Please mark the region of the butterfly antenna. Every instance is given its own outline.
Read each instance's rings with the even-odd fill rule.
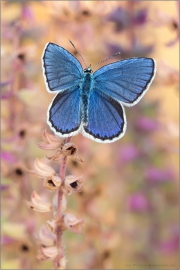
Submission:
[[[69,41],[76,51],[80,56],[82,59],[87,69],[87,66],[85,62],[85,61],[82,56],[77,50],[75,46],[72,42],[70,39]]]
[[[94,66],[95,67],[100,64],[114,57],[115,56],[120,54],[120,52],[118,52],[114,54],[108,58],[102,61],[101,61]]]

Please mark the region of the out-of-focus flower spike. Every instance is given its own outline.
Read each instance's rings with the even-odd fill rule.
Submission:
[[[57,136],[53,135],[49,133],[45,130],[43,134],[43,138],[47,138],[45,139],[49,142],[57,142],[60,146],[62,144],[61,139]]]
[[[52,260],[57,256],[58,252],[57,247],[53,246],[54,247],[42,247],[42,251],[47,258],[51,260]]]
[[[25,201],[26,205],[31,209],[38,212],[48,212],[52,210],[52,206],[51,203],[50,203],[46,201],[42,197],[38,195],[36,191],[33,191],[32,195],[31,196],[31,201]]]
[[[42,178],[50,176],[55,174],[55,171],[49,166],[44,164],[37,158],[34,163],[34,166],[36,170],[34,171],[28,170],[31,174],[37,177]]]
[[[60,148],[62,144],[61,139],[58,137],[49,133],[45,130],[42,135],[42,137],[44,141],[39,143],[38,146],[43,149],[48,150],[56,150]]]
[[[59,265],[57,268],[58,269],[66,269],[66,267],[67,261],[65,257],[61,257],[63,258],[60,258]]]
[[[53,156],[49,157],[46,157],[51,160],[57,161],[62,160],[60,159],[64,156],[71,156],[75,158],[78,162],[83,162],[83,160],[79,157],[76,155],[77,151],[77,148],[75,144],[71,143],[64,143],[66,144],[62,144],[61,148],[58,150],[57,151]]]
[[[72,191],[79,192],[83,184],[83,181],[82,176],[78,177],[72,176],[74,175],[70,175],[66,177],[65,180],[63,190],[66,193],[70,193]]]
[[[62,182],[61,178],[55,173],[54,169],[49,166],[44,164],[38,159],[36,159],[35,162],[35,167],[36,171],[28,171],[35,176],[40,177],[38,178],[43,178],[44,180],[43,186],[47,189],[50,190],[57,190],[61,184]]]
[[[52,233],[55,233],[57,224],[57,221],[53,219],[54,220],[47,220],[46,222],[49,229]]]
[[[47,159],[54,161],[60,161],[62,159],[63,155],[60,150],[56,150],[58,151],[52,156],[48,156],[50,157],[46,156]]]
[[[56,215],[57,209],[58,197],[57,193],[53,198],[53,203],[52,201],[54,215]],[[62,206],[62,212],[64,212],[66,210],[67,202],[65,194],[63,192],[62,199],[62,203],[61,208]]]
[[[61,147],[61,151],[64,157],[65,156],[71,156],[75,158],[78,162],[83,162],[83,160],[75,154],[77,154],[77,148],[75,144],[71,143],[67,143],[65,144]]]
[[[71,143],[65,143],[61,148],[61,150],[64,156],[74,156],[77,152],[77,148],[75,144]]]
[[[55,175],[53,175],[53,176],[45,178],[44,181],[44,182],[43,186],[49,190],[57,190],[60,186],[62,182],[61,178],[59,176]]]
[[[50,230],[49,226],[48,226],[44,224],[44,225],[41,226],[38,237],[37,238],[37,239],[40,243],[42,246],[47,247],[51,247],[56,245],[56,238],[55,234],[53,234]]]
[[[82,232],[82,227],[84,223],[84,220],[82,219],[77,219],[74,215],[70,214],[65,214],[64,217],[64,226],[71,231],[77,234],[81,234]]]
[[[46,261],[50,259],[43,253],[42,248],[41,247],[38,251],[37,258],[37,259],[41,261]]]
[[[50,166],[43,164],[37,157],[34,164],[36,170],[43,173],[47,173],[47,175],[50,175],[55,173],[54,168],[53,170]]]

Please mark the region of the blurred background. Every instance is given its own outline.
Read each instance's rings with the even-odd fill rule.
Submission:
[[[77,57],[82,64],[81,60],[70,43],[70,38],[87,63],[93,65],[117,52],[122,52],[119,56],[105,63],[131,57],[153,57],[157,62],[157,74],[153,83],[144,98],[134,107],[126,108],[127,120],[127,131],[123,138],[111,144],[100,144],[78,135],[71,140],[77,145],[79,155],[85,161],[82,165],[70,158],[68,163],[67,174],[83,175],[85,180],[83,191],[68,197],[68,211],[85,220],[82,235],[76,235],[67,230],[63,235],[63,242],[66,247],[66,254],[68,261],[68,269],[178,269],[178,247],[179,239],[178,216],[178,148],[179,130],[178,126],[179,82],[179,1],[1,1],[1,35],[2,39],[1,50],[1,136],[2,140],[1,159],[1,221],[2,269],[52,269],[52,262],[41,262],[36,259],[38,247],[35,238],[42,224],[48,219],[52,218],[51,214],[32,212],[24,203],[24,199],[29,200],[33,189],[50,198],[55,194],[44,190],[41,179],[30,176],[26,169],[32,169],[35,158],[52,165],[58,172],[59,162],[48,163],[45,156],[52,154],[37,147],[37,143],[42,141],[42,130],[50,131],[46,121],[46,113],[53,96],[46,91],[42,75],[41,56],[46,42],[53,42],[65,48]]]

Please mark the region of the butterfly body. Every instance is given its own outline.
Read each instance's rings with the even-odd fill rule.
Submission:
[[[53,43],[48,43],[45,48],[42,57],[42,61],[43,73],[47,90],[48,92],[57,94],[48,108],[47,117],[47,121],[51,129],[58,135],[62,137],[66,137],[74,135],[80,132],[85,136],[95,141],[103,143],[108,143],[113,142],[119,139],[125,134],[126,126],[126,118],[124,106],[132,106],[138,103],[147,91],[155,76],[156,68],[156,64],[154,60],[150,58],[134,58],[117,61],[102,67],[93,73],[90,67],[83,69],[79,61],[73,55],[63,48]]]
[[[93,77],[92,70],[86,72],[86,69],[85,72],[83,74],[82,84],[81,91],[81,103],[82,105],[81,114],[83,125],[87,125],[88,121],[88,113],[89,101],[91,93],[93,90]]]

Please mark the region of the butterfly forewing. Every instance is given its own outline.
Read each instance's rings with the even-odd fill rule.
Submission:
[[[101,91],[115,99],[118,100],[127,106],[132,106],[139,102],[148,89],[155,76],[155,61],[150,58],[133,58],[125,60],[119,61],[110,64],[105,66],[101,68],[94,73],[94,81],[95,86]]]
[[[53,43],[48,43],[45,48],[42,57],[42,63],[46,86],[48,91],[63,91],[70,88],[71,87],[79,84],[82,76],[83,71],[82,67],[80,63],[73,55],[63,48]]]

